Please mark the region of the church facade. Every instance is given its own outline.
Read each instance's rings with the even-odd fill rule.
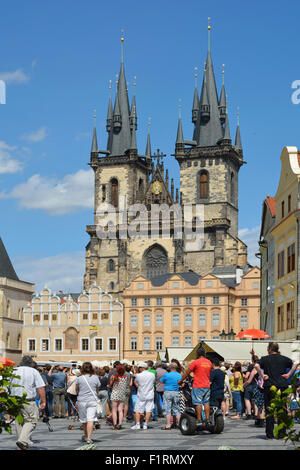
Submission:
[[[95,283],[108,292],[120,298],[125,288],[139,275],[151,279],[159,275],[192,271],[202,276],[216,268],[247,265],[247,247],[238,237],[238,173],[244,163],[239,124],[233,144],[230,135],[224,79],[220,96],[217,92],[214,70],[209,46],[200,96],[195,85],[192,112],[192,121],[195,129],[191,140],[184,140],[181,120],[179,116],[174,158],[178,161],[180,176],[180,188],[175,189],[173,180],[169,180],[168,170],[164,168],[163,156],[159,151],[154,155],[151,150],[151,139],[149,130],[145,154],[139,154],[136,142],[137,120],[136,99],[134,94],[130,105],[125,75],[122,37],[122,59],[114,103],[109,99],[106,128],[108,135],[106,150],[98,149],[96,126],[93,135],[90,164],[95,174],[95,199],[94,222],[86,228],[90,240],[86,248],[86,266],[83,286],[87,290]],[[203,240],[198,249],[191,249],[184,230],[182,237],[178,236],[175,213],[178,209],[182,214],[186,206],[202,206]],[[124,204],[128,207],[142,207],[140,218],[144,223],[138,237],[124,236],[122,229],[124,218]],[[107,205],[116,211],[115,233],[110,237],[99,237],[98,225],[102,221],[98,208]],[[150,226],[146,224],[151,218],[154,205],[171,211],[169,236],[164,235],[164,221],[158,216],[158,230],[155,236],[149,237]],[[191,228],[196,231],[197,217],[191,219]]]

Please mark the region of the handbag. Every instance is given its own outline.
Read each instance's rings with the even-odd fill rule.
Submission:
[[[97,404],[96,409],[96,414],[97,418],[101,418],[103,413],[102,406],[101,402],[95,394],[89,384],[85,376],[83,374],[83,377],[85,380],[91,392],[94,397]]]

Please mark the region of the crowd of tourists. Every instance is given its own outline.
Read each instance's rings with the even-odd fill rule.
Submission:
[[[22,413],[24,418],[23,424],[16,423],[17,445],[23,451],[32,445],[31,436],[39,418],[39,414],[50,419],[74,418],[78,417],[83,431],[82,441],[92,444],[92,436],[95,426],[99,428],[101,421],[115,431],[123,429],[125,422],[129,422],[132,430],[147,430],[150,422],[164,418],[161,430],[177,429],[186,404],[182,386],[188,383],[192,390],[192,400],[197,416],[197,425],[201,423],[210,424],[210,406],[216,406],[222,409],[224,420],[255,419],[254,425],[266,428],[266,439],[273,439],[274,419],[266,413],[272,398],[271,386],[275,386],[279,390],[286,389],[292,376],[296,374],[298,382],[298,394],[300,387],[300,376],[299,365],[287,357],[281,355],[277,343],[269,343],[266,357],[259,358],[253,354],[251,362],[221,362],[215,357],[208,359],[202,346],[197,350],[197,359],[188,364],[182,364],[174,358],[169,363],[148,361],[130,365],[117,361],[110,367],[98,367],[89,362],[67,369],[63,365],[38,367],[30,356],[24,356],[15,373],[20,377],[13,382],[22,386],[14,388],[14,395],[20,395],[25,391],[27,395],[28,404],[24,405]],[[299,396],[291,398],[291,403],[296,403],[299,407]],[[293,413],[292,405],[287,412]]]

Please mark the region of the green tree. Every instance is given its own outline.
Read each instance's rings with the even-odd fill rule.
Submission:
[[[275,386],[271,387],[274,396],[271,402],[269,409],[267,411],[269,416],[274,416],[277,423],[274,429],[274,435],[283,439],[287,442],[290,441],[294,445],[297,450],[300,450],[300,431],[295,429],[295,421],[293,418],[300,420],[300,399],[296,400],[297,393],[297,383],[300,379],[294,376],[289,387],[282,392],[277,390]],[[293,417],[289,411],[292,395],[298,404],[298,409],[294,411],[294,415]]]
[[[15,387],[19,387],[19,385],[12,384],[12,380],[20,376],[15,375],[13,366],[8,367],[0,363],[0,434],[4,430],[10,434],[12,433],[11,423],[16,420],[20,423],[24,422],[21,413],[24,404],[28,403],[26,400],[26,395],[24,392],[22,397],[14,396],[12,394],[12,389]],[[6,422],[5,417],[9,416],[9,422]]]

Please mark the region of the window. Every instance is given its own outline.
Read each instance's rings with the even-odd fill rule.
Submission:
[[[144,288],[144,284],[142,283],[138,283],[138,289],[143,289]]]
[[[253,285],[253,289],[259,289],[259,283],[258,282],[254,282]],[[267,272],[266,275],[267,277]]]
[[[192,347],[192,337],[188,336],[186,337],[184,337],[184,346],[187,347]]]
[[[48,321],[49,319],[49,315],[48,314],[44,314],[43,319],[44,321]]]
[[[288,247],[287,252],[287,273],[289,273],[295,270],[295,243],[294,243]]]
[[[207,281],[206,283],[206,287],[212,287],[213,285],[212,281]]]
[[[218,296],[213,296],[213,304],[215,305],[219,305],[220,301],[220,297]]]
[[[137,326],[138,322],[137,317],[137,315],[131,315],[130,318],[130,326],[135,326],[133,327]]]
[[[206,297],[204,296],[200,296],[199,299],[199,304],[202,305],[206,305]]]
[[[162,306],[163,305],[163,301],[161,297],[157,298],[156,299],[156,305],[158,306]]]
[[[102,351],[103,349],[103,339],[101,338],[95,338],[95,350],[98,351]]]
[[[185,304],[188,305],[192,305],[192,297],[186,297],[185,300]]]
[[[146,350],[150,350],[150,337],[146,336],[148,337],[144,337],[143,340],[143,349]]]
[[[284,276],[285,266],[284,267],[285,262],[284,257],[284,251],[278,253],[278,279],[279,279]]]
[[[281,206],[281,215],[283,219],[285,215],[285,205],[284,201],[282,201]]]
[[[173,297],[173,304],[174,306],[179,305],[179,297]]]
[[[283,306],[279,306],[277,310],[277,331],[280,332],[284,330],[284,306],[282,305]]]
[[[52,321],[56,321],[57,320],[57,316],[58,315],[54,314],[52,316]]]
[[[103,320],[107,320],[109,318],[109,314],[107,313],[102,313],[101,316],[102,321]]]
[[[220,314],[218,313],[213,313],[212,316],[212,325],[214,326],[218,326],[220,322]]]
[[[205,326],[206,324],[206,314],[204,313],[200,313],[199,316],[199,326]]]
[[[198,341],[199,343],[207,338],[205,337],[207,336],[200,336],[198,339]]]
[[[173,288],[179,288],[179,282],[173,282]]]
[[[117,347],[117,343],[116,338],[109,338],[109,351],[116,351]]]
[[[55,351],[57,352],[61,352],[63,349],[62,344],[62,340],[63,339],[57,338],[55,340],[54,346],[55,344]]]
[[[292,212],[291,211],[291,195],[289,195],[288,198],[288,213]]]
[[[36,340],[34,339],[29,339],[28,342],[28,351],[31,352],[35,352],[36,350]]]
[[[246,298],[241,298],[241,306],[248,306],[248,299]]]
[[[110,282],[109,286],[109,290],[111,291],[114,290],[115,285],[114,282]]]
[[[88,314],[87,313],[83,313],[83,320],[88,320]]]
[[[115,263],[113,259],[110,259],[108,262],[108,271],[110,272],[114,272],[115,270]]]
[[[35,314],[34,316],[33,314],[33,321],[35,322],[39,322],[40,320],[40,315],[39,314]]]
[[[156,326],[162,326],[163,324],[163,318],[162,314],[156,314]]]
[[[295,324],[294,309],[294,301],[287,303],[287,329],[291,329],[295,328]]]
[[[178,336],[174,336],[176,337],[172,337],[172,346],[176,347],[179,346],[180,342],[180,340]]]
[[[191,326],[192,324],[192,314],[185,314],[185,325],[187,326]]]
[[[145,314],[143,317],[143,322],[144,326],[150,326],[151,324],[150,314]]]
[[[111,181],[111,202],[114,207],[118,207],[118,191],[119,193],[118,186],[118,180],[115,178],[114,177]]]
[[[92,315],[92,319],[95,320],[99,319],[98,318],[98,314],[97,313],[93,313]]]
[[[42,339],[41,346],[41,350],[42,352],[46,352],[49,351],[49,339]]]
[[[180,321],[179,314],[173,314],[172,317],[172,325],[174,326],[178,326],[180,325]]]
[[[243,328],[247,328],[248,326],[248,315],[241,315],[240,318],[240,327]]]
[[[151,303],[151,299],[149,298],[144,298],[144,306],[150,306]]]
[[[162,337],[156,337],[155,341],[156,349],[157,351],[161,351],[163,349],[162,344]]]
[[[133,350],[137,350],[137,337],[131,337],[130,340],[130,349]]]
[[[214,336],[213,335],[212,340],[220,340],[220,337],[218,336]]]
[[[89,351],[89,339],[87,338],[82,338],[81,341],[81,351]]]
[[[208,176],[207,172],[203,172],[200,174],[199,183],[199,193],[200,199],[207,199],[208,197]]]
[[[137,306],[137,298],[132,298],[131,301],[131,306],[134,307],[132,306]]]

